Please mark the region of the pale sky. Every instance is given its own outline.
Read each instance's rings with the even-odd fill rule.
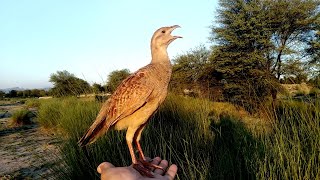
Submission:
[[[196,1],[174,0],[164,0],[160,1],[140,0],[133,1],[127,0],[95,0],[89,1],[67,0],[4,0],[0,2],[0,89],[13,87],[30,88],[36,88],[51,87],[52,85],[49,81],[50,74],[60,71],[66,70],[87,81],[91,84],[95,82],[104,84],[107,79],[107,75],[112,71],[127,68],[132,72],[149,63],[151,59],[150,50],[150,40],[154,31],[162,26],[179,25],[183,28],[174,30],[173,35],[183,36],[183,39],[178,39],[169,45],[168,52],[171,58],[183,53],[201,44],[210,45],[208,38],[210,34],[210,28],[216,15],[217,0],[202,0]]]

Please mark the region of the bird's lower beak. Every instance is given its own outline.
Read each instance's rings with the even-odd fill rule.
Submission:
[[[182,28],[178,25],[173,25],[175,26],[171,26],[170,29],[170,33],[177,28]],[[183,38],[180,36],[171,36],[175,39],[180,38]]]

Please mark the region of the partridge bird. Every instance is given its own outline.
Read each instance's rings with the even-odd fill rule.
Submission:
[[[118,87],[112,95],[103,105],[96,119],[84,135],[79,141],[80,146],[84,146],[93,143],[99,137],[111,129],[122,130],[127,130],[126,135],[126,139],[132,159],[133,167],[141,174],[145,176],[153,177],[150,171],[150,167],[162,169],[160,166],[153,165],[147,161],[142,150],[139,142],[141,137],[142,132],[148,122],[149,117],[156,111],[159,106],[165,99],[167,95],[168,83],[169,83],[172,71],[172,67],[168,56],[167,49],[168,45],[176,39],[182,37],[170,35],[172,31],[181,26],[175,25],[168,27],[163,27],[156,30],[151,39],[151,50],[152,58],[151,63],[143,67],[125,79]],[[133,146],[132,142],[134,142],[139,153],[140,159],[136,158]]]

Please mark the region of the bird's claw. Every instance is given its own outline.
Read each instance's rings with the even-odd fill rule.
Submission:
[[[140,159],[139,159],[137,164],[133,164],[133,168],[137,170],[141,175],[146,176],[152,178],[155,176],[150,172],[154,169],[162,169],[160,170],[165,171],[163,167],[153,164],[150,162],[146,160]]]
[[[160,169],[163,171],[164,171],[164,168],[160,166],[153,164],[147,161],[148,160],[139,159],[138,161],[144,166],[142,167],[146,167],[151,170],[153,169],[151,168]]]
[[[133,168],[137,170],[141,175],[146,176],[152,178],[154,177],[154,176],[149,169],[145,168],[142,164],[133,164]]]

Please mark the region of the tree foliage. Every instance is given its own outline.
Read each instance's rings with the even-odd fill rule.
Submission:
[[[197,47],[182,55],[180,55],[173,59],[173,72],[171,80],[171,84],[176,87],[179,86],[185,86],[185,88],[191,88],[195,83],[199,81],[201,77],[205,74],[204,69],[205,71],[205,66],[209,63],[208,58],[210,54],[209,50],[205,48],[206,47],[202,45]]]
[[[281,80],[282,83],[289,84],[299,84],[303,82],[307,82],[307,79],[308,75],[304,65],[302,62],[296,59],[292,59],[294,60],[288,60],[283,66],[283,72],[284,78],[282,79]]]
[[[186,90],[194,96],[198,96],[213,99],[219,99],[221,96],[216,90],[220,88],[218,85],[219,83],[219,75],[214,73],[213,67],[209,60],[209,57],[211,53],[209,49],[207,49],[204,45],[200,45],[190,50],[184,54],[178,56],[173,59],[173,71],[170,83],[170,89],[178,93],[182,93]]]
[[[276,84],[269,70],[269,65],[267,61],[266,56],[272,47],[271,38],[272,34],[268,25],[268,14],[267,7],[258,1],[223,0],[221,0],[218,20],[219,26],[212,28],[212,40],[215,40],[219,44],[213,48],[213,52],[211,58],[211,63],[215,65],[215,70],[222,74],[227,83],[224,85],[223,92],[225,98],[230,101],[242,105],[251,109],[253,105],[255,105],[263,101],[266,96],[269,95],[273,87],[272,84]]]
[[[0,99],[4,98],[6,94],[4,91],[0,91]]]
[[[53,83],[54,87],[51,90],[51,94],[54,96],[60,97],[61,96],[77,96],[83,93],[87,93],[90,89],[90,87],[89,83],[82,79],[75,77],[76,76],[72,74],[65,70],[63,71],[57,71],[57,72],[50,75],[50,79],[49,81]]]
[[[284,61],[293,59],[296,60],[301,60],[301,46],[297,46],[303,43],[306,45],[306,36],[313,33],[313,29],[312,24],[316,21],[318,1],[290,0],[220,0],[220,8],[218,11],[218,25],[212,27],[212,34],[211,38],[217,45],[213,47],[213,52],[210,61],[215,66],[215,70],[222,74],[227,83],[224,86],[223,92],[226,99],[249,108],[250,109],[255,108],[255,105],[260,104],[271,94],[275,97],[274,93],[280,89],[279,83],[275,78],[280,78],[284,71],[283,68],[288,66],[284,66]]]
[[[92,88],[93,92],[97,94],[101,93],[105,91],[105,88],[99,84],[98,83],[94,83],[92,86]]]
[[[109,92],[114,92],[116,89],[124,79],[130,75],[130,71],[127,69],[123,69],[121,70],[116,70],[111,72],[108,76],[108,80],[106,86],[105,90],[106,89]]]
[[[305,48],[303,47],[308,47],[309,50],[312,45],[313,37],[315,36],[316,24],[318,20],[319,16],[319,8],[320,2],[316,0],[275,0],[271,1],[266,1],[265,3],[268,8],[270,12],[270,19],[267,23],[271,26],[272,34],[272,38],[271,38],[273,45],[272,51],[269,52],[268,57],[273,65],[272,70],[276,75],[279,80],[282,75],[283,70],[283,65],[286,60],[294,58],[300,61],[304,60],[305,54]]]

